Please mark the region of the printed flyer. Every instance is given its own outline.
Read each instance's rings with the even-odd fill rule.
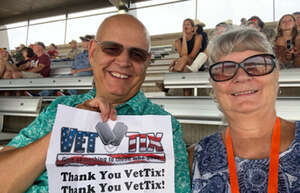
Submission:
[[[46,162],[46,166],[48,174],[49,193],[99,193],[104,192],[115,193],[119,192],[126,193],[174,193],[174,160],[172,128],[170,116],[158,116],[154,115],[134,116],[117,116],[117,121],[112,121],[102,122],[101,118],[99,113],[70,107],[63,105],[59,105],[50,141]]]

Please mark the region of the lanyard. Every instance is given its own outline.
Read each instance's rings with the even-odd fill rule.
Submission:
[[[280,119],[276,116],[276,121],[273,129],[271,146],[270,161],[269,171],[268,186],[268,193],[277,193],[278,189],[278,174],[279,160],[280,138]],[[239,188],[237,175],[234,156],[231,137],[230,136],[229,128],[227,128],[226,133],[226,144],[227,156],[229,172],[231,191],[233,193],[239,193]]]

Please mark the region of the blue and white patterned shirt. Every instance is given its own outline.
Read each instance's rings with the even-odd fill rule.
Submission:
[[[78,104],[82,103],[87,100],[95,97],[95,88],[86,94],[59,97],[46,108],[43,111],[29,126],[21,130],[19,134],[8,144],[8,146],[21,147],[25,146],[48,134],[52,129],[55,119],[58,104],[62,104],[74,107]],[[176,193],[190,193],[190,181],[187,157],[185,145],[182,139],[182,131],[179,123],[172,115],[171,117],[173,132],[173,138],[175,161],[175,189]],[[127,102],[116,107],[117,113],[119,115],[171,115],[165,111],[157,104],[153,104],[150,100],[146,98],[142,91],[139,91],[136,95]],[[48,180],[47,173],[45,170],[42,174],[26,192],[27,193],[44,193],[48,192]]]
[[[222,139],[221,133],[217,133],[203,139],[195,146],[193,170],[192,191],[194,193],[226,193],[231,192],[226,149]],[[279,160],[278,193],[300,193],[300,122],[298,121],[296,125],[294,140],[286,151],[281,153]],[[256,160],[251,160],[235,157],[238,179],[240,193],[267,193],[269,169],[269,158]]]

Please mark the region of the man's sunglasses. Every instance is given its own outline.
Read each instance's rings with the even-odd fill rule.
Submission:
[[[226,61],[218,62],[214,64],[209,67],[209,72],[210,76],[214,81],[218,82],[227,81],[233,78],[237,73],[239,68],[241,68],[250,76],[261,76],[266,75],[272,73],[276,65],[274,56],[270,54],[258,54],[260,55],[255,55],[247,58],[240,63],[237,63],[233,61]]]
[[[124,46],[118,43],[110,41],[106,41],[100,42],[96,40],[95,40],[96,42],[101,48],[103,52],[111,56],[119,56],[124,50]],[[150,54],[145,50],[140,48],[132,47],[128,48],[127,48],[129,59],[135,62],[140,63],[145,63],[148,58]]]

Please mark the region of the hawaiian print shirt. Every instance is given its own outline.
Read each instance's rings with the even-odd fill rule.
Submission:
[[[20,148],[29,144],[48,134],[52,129],[55,119],[58,104],[62,104],[74,107],[78,104],[82,103],[87,100],[95,97],[95,89],[94,89],[85,94],[59,97],[46,108],[41,113],[29,126],[21,130],[17,136],[7,145]],[[179,122],[175,118],[171,116],[173,132],[173,139],[175,159],[175,187],[176,193],[190,193],[190,181],[187,156],[185,145],[182,139],[182,131]],[[119,104],[116,108],[118,115],[171,115],[165,111],[157,104],[153,104],[150,100],[146,98],[142,91],[139,91],[137,95],[124,104]],[[48,192],[48,183],[47,170],[41,174],[41,175],[27,191],[26,193],[44,193]]]

